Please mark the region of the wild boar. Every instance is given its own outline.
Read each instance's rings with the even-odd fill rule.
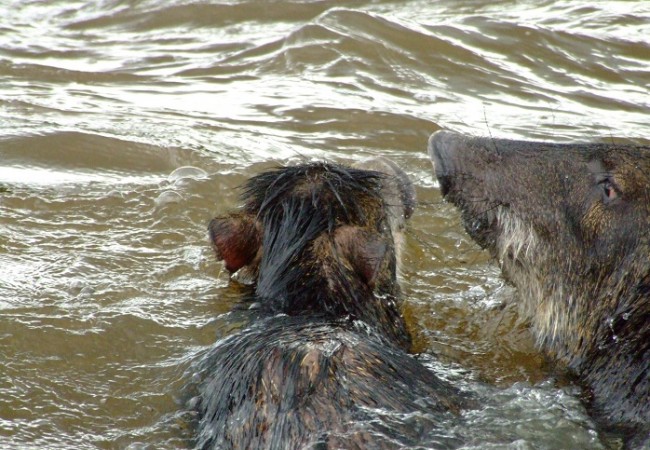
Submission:
[[[650,432],[650,146],[597,143],[562,144],[470,137],[444,130],[433,134],[429,141],[429,153],[443,196],[460,210],[465,229],[478,244],[488,250],[501,268],[505,278],[517,287],[520,313],[529,320],[540,347],[549,355],[578,376],[587,389],[590,407],[599,422],[633,437],[631,442],[642,443]]]
[[[311,163],[269,171],[251,178],[243,189],[243,210],[211,220],[208,231],[218,258],[231,273],[244,269],[253,275],[255,300],[261,307],[260,317],[250,326],[218,342],[198,365],[197,444],[199,448],[239,449],[344,448],[397,448],[419,444],[426,434],[406,436],[393,420],[381,420],[381,416],[421,413],[433,420],[455,414],[464,402],[464,396],[407,353],[411,340],[400,311],[400,292],[396,279],[396,237],[414,208],[414,190],[406,174],[386,159],[368,163],[375,171],[327,163]]]

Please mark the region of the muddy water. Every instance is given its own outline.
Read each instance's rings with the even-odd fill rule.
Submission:
[[[0,420],[0,448],[181,448],[190,446],[181,392],[193,363],[212,342],[240,327],[238,286],[231,285],[206,244],[206,221],[237,203],[237,187],[250,176],[274,165],[316,159],[350,162],[377,153],[395,159],[416,181],[420,204],[409,232],[403,278],[407,315],[423,358],[437,373],[482,396],[484,405],[450,426],[450,433],[464,437],[466,448],[617,448],[618,440],[599,431],[577,399],[576,388],[555,375],[535,350],[525,325],[502,303],[513,295],[489,261],[464,235],[455,210],[442,202],[425,153],[427,135],[442,127],[477,134],[558,141],[587,140],[650,142],[650,6],[644,1],[386,1],[304,0],[254,1],[142,0],[64,1],[8,0],[0,4]]]

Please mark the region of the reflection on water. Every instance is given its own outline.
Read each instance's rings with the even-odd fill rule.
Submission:
[[[159,178],[149,175],[140,177],[134,176],[125,176],[119,173],[112,174],[108,172],[89,172],[85,173],[81,171],[61,171],[42,168],[10,166],[0,167],[0,182],[13,185],[18,184],[23,184],[33,186],[43,186],[65,184],[85,184],[94,182],[98,182],[108,184],[114,183],[131,185],[136,184],[150,184]]]
[[[412,222],[403,276],[407,315],[419,350],[435,371],[483,397],[483,407],[466,413],[453,433],[466,437],[467,448],[592,448],[616,445],[616,440],[596,432],[570,384],[556,382],[515,313],[501,304],[514,294],[461,229],[456,211],[441,201],[425,152],[427,136],[442,126],[474,134],[553,140],[629,140],[648,144],[650,7],[643,1],[568,2],[456,1],[282,1],[240,0],[229,2],[108,0],[100,2],[57,0],[3,2],[0,6],[0,272],[0,337],[4,363],[0,372],[0,447],[7,448],[169,448],[188,446],[187,421],[180,400],[185,370],[215,339],[241,327],[238,286],[230,285],[205,240],[207,220],[237,204],[237,188],[250,176],[275,165],[316,158],[352,161],[377,153],[393,158],[416,180],[420,205]]]

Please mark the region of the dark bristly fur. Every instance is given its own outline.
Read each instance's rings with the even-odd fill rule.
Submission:
[[[256,282],[255,296],[266,313],[251,326],[219,342],[200,365],[198,448],[397,448],[426,441],[440,447],[457,445],[453,438],[436,439],[446,433],[432,425],[431,429],[406,432],[395,420],[380,420],[381,415],[421,413],[441,420],[463,404],[459,393],[406,353],[411,341],[400,312],[396,277],[395,236],[413,209],[414,189],[402,171],[382,161],[377,164],[385,173],[322,163],[300,165],[267,172],[252,178],[244,187],[243,212],[213,219],[208,228],[218,256],[231,272],[246,270]]]
[[[521,314],[528,319],[541,347],[550,355],[578,375],[588,388],[595,417],[607,426],[631,435],[630,445],[650,442],[650,147],[613,144],[564,144],[473,138],[442,130],[430,138],[429,150],[443,195],[460,209],[467,231],[481,245],[492,253],[507,278],[518,288]]]

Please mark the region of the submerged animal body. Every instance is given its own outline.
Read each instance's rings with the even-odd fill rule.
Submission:
[[[406,175],[390,161],[382,159],[367,164],[380,172],[317,162],[270,171],[254,177],[245,185],[242,211],[213,219],[208,228],[217,256],[231,273],[244,270],[255,280],[255,299],[261,306],[261,317],[250,326],[218,342],[200,364],[197,446],[201,448],[403,448],[426,440],[433,446],[453,446],[442,430],[436,431],[436,417],[448,417],[458,410],[464,400],[457,390],[437,377],[407,352],[411,340],[399,309],[399,288],[396,282],[396,253],[395,238],[414,208],[414,190]],[[421,412],[433,426],[407,430],[394,417]]]
[[[460,209],[466,230],[483,247],[489,250],[500,266],[505,277],[517,287],[521,314],[528,319],[540,346],[551,356],[577,374],[587,388],[594,416],[605,425],[631,436],[630,442],[640,443],[649,438],[650,428],[650,146],[606,144],[556,144],[470,137],[447,131],[439,131],[430,138],[429,151],[443,196]]]

